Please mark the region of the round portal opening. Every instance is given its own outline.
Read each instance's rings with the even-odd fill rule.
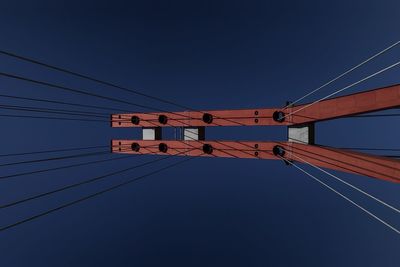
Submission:
[[[160,122],[158,123],[165,124],[168,122],[168,117],[164,115],[159,115],[158,121]]]
[[[132,116],[131,119],[132,124],[137,125],[140,123],[140,118],[137,116]]]
[[[140,144],[136,143],[132,143],[131,147],[132,151],[139,152],[140,148]]]
[[[212,123],[213,121],[213,115],[209,114],[210,113],[205,113],[203,116],[203,121],[208,124]]]
[[[159,146],[159,151],[165,153],[168,151],[168,145],[164,143],[160,143]]]
[[[213,149],[212,145],[208,144],[204,144],[203,147],[203,152],[206,154],[211,154],[213,153]]]
[[[284,122],[285,118],[285,113],[281,111],[275,111],[273,114],[273,120],[279,122]]]
[[[285,149],[281,146],[277,145],[273,147],[273,154],[277,156],[284,157],[285,153]]]

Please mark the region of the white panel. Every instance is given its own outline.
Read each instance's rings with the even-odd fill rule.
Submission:
[[[288,141],[299,143],[303,143],[308,144],[309,142],[309,127],[307,126],[303,126],[305,127],[289,127],[288,130]]]
[[[143,140],[155,140],[155,138],[156,130],[153,128],[144,128],[142,129],[143,135]]]
[[[187,141],[194,140],[199,140],[199,129],[197,128],[184,128],[184,140],[189,140]]]

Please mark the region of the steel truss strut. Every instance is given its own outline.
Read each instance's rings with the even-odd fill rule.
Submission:
[[[285,109],[271,108],[236,110],[202,111],[190,111],[163,113],[140,113],[112,114],[111,119],[111,127],[136,127],[160,129],[160,127],[174,127],[195,128],[213,126],[266,126],[281,125],[288,126],[289,130],[288,142],[244,141],[174,140],[112,140],[112,151],[116,153],[141,154],[161,154],[191,156],[267,159],[284,159],[288,161],[308,162],[317,166],[394,182],[400,182],[400,160],[391,158],[329,147],[314,144],[313,139],[312,125],[320,121],[351,116],[371,112],[400,107],[400,85],[386,87],[325,100],[311,105],[307,104],[289,107]],[[189,149],[194,149],[183,154],[181,154]],[[295,136],[300,136],[298,141]]]

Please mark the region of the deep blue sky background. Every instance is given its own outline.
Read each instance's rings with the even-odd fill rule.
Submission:
[[[0,3],[0,48],[35,58],[133,88],[198,109],[242,108],[283,106],[286,100],[294,100],[399,39],[400,5],[398,1],[363,1],[64,1],[12,1]],[[276,161],[205,159],[195,160],[132,185],[20,226],[0,234],[0,266],[399,266],[400,237],[395,233],[296,170]],[[55,121],[1,118],[1,154],[7,153],[89,145],[108,145],[111,138],[139,138],[141,131],[130,129],[110,129],[108,123]],[[325,145],[399,148],[399,118],[344,119],[317,124],[317,142]],[[0,183],[0,202],[4,203],[155,158],[144,157],[5,180]],[[47,70],[2,56],[0,60],[0,70],[67,85],[110,96],[127,99],[172,110],[176,108]],[[0,224],[5,225],[155,168],[151,167],[13,208],[0,210]],[[0,78],[0,89],[2,93],[117,107],[114,103]],[[208,139],[286,140],[285,127],[236,127],[229,129],[208,129]],[[396,206],[400,206],[399,185],[337,172],[341,177],[382,198]],[[307,100],[312,101],[399,60],[399,48]],[[399,228],[400,220],[397,215],[334,182],[317,171],[306,168]],[[400,82],[398,67],[344,93],[355,92]],[[0,169],[0,175],[84,161],[81,159]],[[0,103],[28,105],[33,103],[0,99]]]

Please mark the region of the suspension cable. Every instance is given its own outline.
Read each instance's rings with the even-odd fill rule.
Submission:
[[[375,168],[367,168],[355,165],[348,162],[344,160],[340,160],[336,158],[328,157],[312,152],[302,149],[298,147],[292,147],[295,149],[300,150],[295,152],[299,154],[299,155],[306,156],[307,156],[312,159],[316,160],[320,162],[332,165],[336,167],[342,168],[352,172],[354,172],[361,175],[365,175],[366,174],[355,170],[354,167],[360,170],[362,170],[389,177],[394,180],[399,180],[399,177],[390,175],[391,174],[386,174],[380,171]],[[400,170],[400,169],[386,164],[374,162],[375,164],[388,168],[395,170]],[[370,162],[372,161],[364,158],[361,158],[353,154],[352,157],[357,158],[358,160]],[[320,158],[325,158],[329,160],[331,161],[327,161]],[[333,161],[338,163],[341,165],[338,165],[332,162]],[[328,150],[331,148],[325,147],[323,148]],[[354,168],[348,168],[344,166],[349,166]],[[342,153],[336,150],[335,150],[335,152]],[[314,157],[310,155],[310,154],[314,155]],[[303,152],[298,152],[301,151]],[[302,154],[305,153],[307,154]]]
[[[132,102],[111,97],[101,95],[81,90],[57,84],[36,80],[8,73],[0,72],[0,76],[2,76],[18,80],[20,80],[50,87],[79,94],[91,96],[111,101],[139,107],[146,109],[159,111],[161,112],[165,112],[178,115],[190,119],[189,116],[174,112],[170,112],[163,109],[153,107],[140,104],[139,104]],[[243,125],[241,123],[237,122],[239,125]],[[128,110],[124,111],[127,112],[131,112]],[[186,125],[190,126],[189,124]],[[227,120],[229,119],[224,119]]]
[[[148,98],[154,100],[186,109],[189,109],[184,106],[171,101],[140,92],[140,91],[128,88],[109,82],[102,80],[86,75],[82,74],[63,68],[52,65],[46,63],[13,53],[2,50],[0,50],[0,54],[6,55],[17,59],[35,64],[64,73],[81,78],[95,82],[104,85],[125,91]]]
[[[15,115],[11,115],[5,114],[0,116],[9,117],[35,118],[48,119],[73,120],[76,121],[91,121],[106,122],[110,123],[115,122],[131,122],[131,118],[117,119],[110,118],[110,116],[102,115],[93,115],[80,112],[75,110],[57,109],[44,108],[30,107],[11,105],[0,105],[0,109],[7,110],[11,110],[31,112],[41,113],[56,114],[75,116],[89,117],[94,119],[79,118],[79,119],[72,118],[58,117],[37,116]],[[158,125],[152,121],[159,121],[155,120],[147,119],[149,120],[141,120],[152,124],[157,127]]]
[[[24,164],[32,163],[45,162],[59,160],[70,159],[74,159],[78,158],[94,156],[106,154],[110,153],[110,152],[109,148],[108,150],[99,151],[87,153],[83,153],[65,156],[58,157],[54,157],[38,159],[25,161],[22,161],[7,163],[0,164],[0,167],[10,166]]]
[[[395,67],[399,65],[400,65],[400,61],[397,62],[372,74],[358,81],[353,83],[334,92],[309,104],[308,104],[285,115],[283,116],[285,117],[298,113],[298,112],[307,108],[326,99],[339,93],[343,91],[361,83],[377,75]]]
[[[227,150],[240,151],[251,156],[255,156],[256,158],[260,158],[257,154],[256,156],[249,152],[243,149],[239,149],[228,145],[228,144],[215,141],[216,142],[228,147],[229,149],[216,149],[218,150],[225,153],[226,154],[233,157],[238,158],[236,155],[226,152]],[[368,169],[361,167],[357,166],[357,168],[367,171],[370,171],[378,174],[382,174],[381,173],[374,170]],[[338,165],[319,159],[318,159],[311,157],[312,158],[322,162],[331,164],[331,165],[339,167]],[[330,159],[336,161],[337,161],[343,164],[353,166],[353,165],[343,161],[340,161],[336,159]],[[347,168],[342,166],[340,166],[340,167],[345,169],[348,170],[364,175],[364,174]],[[245,143],[239,142],[241,144],[250,148],[254,151],[254,148]],[[258,151],[263,151],[269,153],[271,153],[267,150],[260,150]],[[387,167],[392,168],[391,166],[383,165],[381,165]],[[187,137],[193,140],[190,136],[185,136]],[[318,155],[319,157],[323,157],[322,155]],[[304,155],[299,152],[296,152],[302,155]],[[391,178],[396,179],[396,176]],[[203,142],[198,141],[201,143]],[[304,151],[301,149],[300,149],[300,150]]]
[[[365,118],[372,117],[399,117],[400,115],[400,114],[368,114],[366,115],[355,115],[351,117],[354,118],[362,118],[367,117]]]
[[[177,166],[195,158],[191,157],[166,166],[164,167],[148,173],[128,180],[102,190],[70,202],[64,204],[27,218],[5,226],[0,227],[0,232],[10,229],[27,222],[34,220],[52,213],[74,205],[93,198],[104,194],[108,192],[113,191],[124,186],[131,184],[137,181],[171,168]]]
[[[45,107],[47,108],[42,107],[32,106],[24,106],[14,105],[4,104],[0,104],[3,107],[10,107],[21,108],[39,110],[51,111],[66,112],[80,114],[82,114],[97,117],[105,117],[109,118],[110,117],[110,113],[101,112],[85,111],[72,109],[56,108],[51,108]]]
[[[330,190],[336,194],[349,202],[358,208],[366,213],[370,216],[383,224],[398,234],[400,234],[400,230],[399,230],[376,215],[366,209],[346,196],[327,184],[318,178],[311,174],[306,171],[302,168],[292,162],[288,161],[284,158],[278,155],[278,157],[279,157],[287,162],[294,167],[307,175],[311,178]]]
[[[400,148],[394,148],[396,149],[388,148],[372,148],[356,147],[340,147],[340,149],[354,150],[358,150],[375,151],[400,151]]]
[[[290,103],[290,104],[285,106],[284,109],[286,109],[291,106],[297,103],[307,97],[313,94],[329,85],[343,77],[374,59],[388,51],[400,44],[400,41],[398,41],[393,44],[365,60],[357,65],[349,69],[343,73],[333,79],[329,81],[317,88],[308,93],[302,97],[301,97],[295,101]]]
[[[89,117],[97,118],[101,118],[105,119],[110,117],[109,116],[101,115],[86,114],[85,112],[81,112],[72,110],[58,109],[42,108],[13,105],[4,105],[0,104],[0,109],[10,110],[25,111],[35,112],[40,113],[59,114],[64,115],[78,116]]]
[[[99,163],[107,162],[116,160],[129,158],[137,155],[127,155],[121,157],[109,158],[101,160],[92,161],[80,163],[51,168],[34,170],[34,171],[16,173],[8,175],[0,176],[0,180],[18,177],[23,176],[40,173],[65,169],[90,165],[94,164]],[[106,155],[112,155],[112,153],[107,153],[109,154],[103,154]]]
[[[35,101],[36,102],[43,102],[48,103],[65,105],[81,107],[85,107],[95,109],[99,109],[103,110],[112,111],[110,110],[121,112],[129,112],[128,110],[116,108],[106,107],[101,106],[84,104],[74,103],[62,101],[55,100],[43,99],[34,98],[11,95],[0,94],[0,97],[7,98],[23,100]],[[106,115],[109,113],[101,113]]]
[[[123,169],[118,171],[112,172],[99,176],[79,182],[67,185],[50,191],[32,196],[16,201],[11,202],[6,204],[0,205],[0,209],[11,207],[25,202],[34,200],[42,197],[47,196],[80,186],[87,184],[89,184],[102,179],[129,171],[138,168],[158,162],[166,159],[170,157],[171,156],[167,156],[167,157],[160,158],[153,160],[145,162],[146,163],[137,164],[128,168]]]
[[[311,166],[316,169],[317,169],[326,174],[330,176],[344,184],[363,194],[368,197],[372,199],[389,208],[398,213],[400,213],[400,210],[396,208],[382,200],[366,192],[352,184],[346,181],[319,167],[315,165],[292,153],[291,155],[297,158],[303,162]]]
[[[23,155],[39,154],[46,153],[52,153],[69,151],[84,150],[100,148],[105,148],[110,146],[108,145],[100,145],[98,146],[80,147],[76,148],[75,146],[74,148],[58,149],[46,150],[38,151],[24,152],[16,153],[0,154],[0,157],[20,156]]]
[[[167,112],[167,111],[152,107],[140,104],[111,97],[101,95],[94,93],[89,92],[78,89],[73,88],[61,85],[42,81],[24,77],[16,75],[3,72],[0,72],[0,76],[2,76],[18,80],[20,80],[36,84],[43,85],[49,87],[58,89],[83,95],[91,96],[94,97],[107,100],[114,102],[121,103],[146,109],[164,111],[162,112]]]
[[[39,116],[22,115],[8,114],[0,114],[0,117],[19,118],[28,118],[39,119],[58,120],[79,121],[84,122],[111,122],[108,120],[93,119],[75,118],[57,117]]]
[[[82,78],[94,82],[128,92],[155,100],[168,104],[181,108],[192,111],[197,112],[201,112],[194,109],[180,104],[144,93],[137,90],[131,89],[109,82],[92,77],[82,74],[63,68],[52,65],[36,60],[9,52],[0,49],[0,54],[6,55],[15,58],[51,69],[74,76]],[[164,110],[157,108],[131,103],[139,107],[146,108],[151,110],[155,110],[163,112],[169,112]],[[244,125],[236,121],[224,118],[219,118],[224,120],[236,123],[238,125]],[[171,112],[170,113],[191,119],[190,117],[179,113]]]
[[[31,106],[8,105],[0,104],[0,109],[10,110],[27,111],[42,113],[57,114],[77,116],[91,117],[98,118],[110,118],[110,114],[106,113],[93,112],[89,112],[77,110],[64,109],[42,108]],[[111,119],[111,123],[112,122],[131,122],[131,118],[123,115],[121,119]],[[149,123],[158,121],[158,117],[157,119],[145,119],[141,120]],[[237,117],[234,119],[239,119],[254,118],[250,116],[244,116],[242,117]],[[177,120],[175,121],[183,120],[181,119],[171,118],[170,120],[172,121]],[[264,118],[272,118],[267,116],[260,116],[259,119]],[[109,122],[110,120],[103,120]],[[149,114],[148,112],[144,114]],[[156,124],[153,125],[157,126]]]

